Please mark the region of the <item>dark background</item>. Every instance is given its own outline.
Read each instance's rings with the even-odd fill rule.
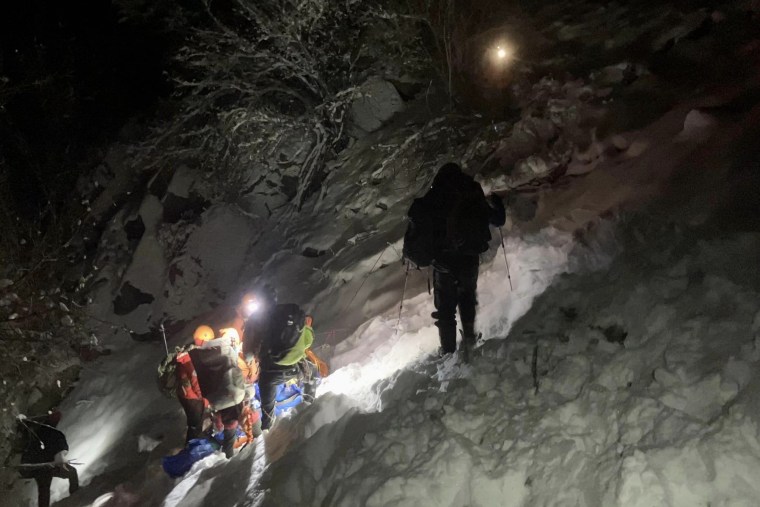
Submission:
[[[140,19],[124,19],[117,7],[107,0],[69,1],[28,0],[3,7],[0,16],[0,178],[7,210],[14,211],[23,219],[32,219],[49,210],[48,202],[54,207],[62,205],[72,190],[87,158],[114,139],[127,120],[149,110],[158,99],[169,95],[169,87],[163,73],[168,53],[169,39],[157,22],[148,17]]]

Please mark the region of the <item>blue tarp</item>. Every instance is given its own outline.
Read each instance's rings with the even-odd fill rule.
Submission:
[[[193,464],[202,459],[214,453],[219,447],[219,445],[205,438],[193,439],[189,441],[184,449],[175,455],[171,456],[167,456],[162,459],[162,465],[165,472],[172,478],[177,478],[182,476],[189,471]]]

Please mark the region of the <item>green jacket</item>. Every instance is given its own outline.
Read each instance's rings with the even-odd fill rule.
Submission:
[[[282,366],[291,366],[303,360],[306,356],[306,350],[312,346],[314,339],[314,333],[311,326],[304,326],[297,342],[280,361],[275,363]]]

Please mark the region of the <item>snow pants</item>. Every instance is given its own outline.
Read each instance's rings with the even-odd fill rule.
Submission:
[[[458,307],[465,338],[474,340],[474,325],[476,314],[477,298],[476,293],[479,268],[479,256],[454,256],[444,264],[434,263],[433,283],[434,289],[434,302],[436,310],[432,315],[436,320],[435,324],[438,328],[442,351],[444,353],[452,353],[456,351],[456,311]]]
[[[38,501],[39,507],[49,507],[50,503],[50,489],[53,477],[64,478],[69,480],[69,491],[72,495],[79,487],[78,476],[76,469],[70,465],[62,465],[57,467],[35,470],[33,474],[29,474],[36,482],[38,490]]]
[[[217,411],[215,415],[215,426],[223,426],[223,436],[222,449],[228,459],[234,455],[234,445],[236,440],[237,430],[240,423],[245,421],[243,421],[245,401],[237,405]]]
[[[286,367],[277,365],[267,365],[262,367],[259,378],[259,390],[261,399],[262,419],[262,430],[269,429],[274,418],[274,411],[276,399],[277,389],[279,385],[299,376],[299,368],[295,365]]]

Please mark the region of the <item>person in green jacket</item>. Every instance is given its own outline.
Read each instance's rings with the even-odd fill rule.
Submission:
[[[304,396],[313,397],[316,388],[314,376],[316,368],[308,358],[314,339],[311,316],[306,315],[297,304],[278,304],[275,291],[270,286],[265,286],[257,291],[259,298],[259,310],[248,319],[244,334],[247,340],[243,350],[258,356],[260,365],[259,387],[262,409],[262,431],[270,428],[273,422],[277,389],[279,385],[292,380],[304,379]]]

